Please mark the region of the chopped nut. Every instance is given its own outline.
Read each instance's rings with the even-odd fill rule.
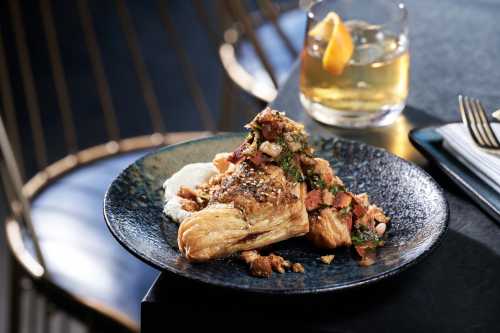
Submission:
[[[329,265],[333,261],[335,256],[333,255],[324,255],[326,256],[321,256],[320,259],[323,263]]]
[[[337,208],[341,209],[347,207],[351,204],[352,198],[352,196],[345,192],[340,192],[336,194],[335,198],[334,207]]]
[[[382,237],[386,230],[386,224],[384,223],[379,223],[375,228],[375,230],[378,236],[381,237]]]
[[[370,257],[366,256],[368,257],[364,257],[359,261],[359,265],[365,267],[367,267],[373,265],[375,263],[375,259],[372,257]]]
[[[274,271],[278,272],[279,273],[284,273],[285,271],[285,267],[286,267],[284,258],[280,256],[274,254],[270,254],[268,257],[272,267]]]
[[[270,277],[272,274],[272,267],[271,262],[264,257],[259,257],[254,260],[250,265],[250,271],[253,276],[260,277]]]
[[[292,266],[292,271],[296,273],[304,273],[304,268],[302,264],[298,263],[293,263]]]
[[[274,158],[278,157],[281,154],[282,148],[280,145],[274,143],[268,142],[270,141],[265,141],[260,145],[259,150],[264,153]]]
[[[232,163],[228,160],[230,158],[231,154],[232,153],[217,153],[212,161],[212,162],[219,172],[219,173],[223,173],[226,172]]]
[[[284,273],[286,268],[290,268],[290,262],[286,260],[282,257],[278,255],[272,253],[267,256],[262,256],[255,250],[251,250],[247,251],[243,251],[240,256],[241,259],[250,265],[250,272],[253,276],[262,277],[270,277],[273,270],[279,273]]]

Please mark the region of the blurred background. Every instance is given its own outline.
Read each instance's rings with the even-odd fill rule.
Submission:
[[[302,45],[305,21],[304,7],[309,1],[230,0],[108,1],[86,0],[7,0],[0,3],[0,100],[3,196],[0,201],[3,225],[0,232],[0,331],[25,332],[52,331],[138,331],[140,301],[158,273],[124,251],[111,237],[102,219],[102,199],[107,185],[122,168],[149,149],[216,132],[236,130],[271,100],[293,64]]]

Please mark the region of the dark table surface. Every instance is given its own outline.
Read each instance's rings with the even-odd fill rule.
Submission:
[[[412,52],[412,84],[408,107],[394,125],[383,128],[351,131],[322,126],[304,114],[297,96],[299,66],[295,66],[289,78],[272,104],[275,108],[286,111],[289,116],[304,123],[311,134],[327,136],[336,135],[355,139],[386,148],[395,154],[419,164],[435,178],[445,190],[451,213],[450,228],[441,246],[421,264],[391,279],[361,289],[332,294],[301,296],[266,296],[240,293],[197,284],[162,272],[142,302],[142,326],[144,332],[153,331],[158,323],[180,322],[185,328],[198,327],[228,330],[241,329],[302,328],[310,331],[353,332],[368,329],[377,331],[497,331],[500,327],[500,282],[500,227],[480,209],[434,166],[429,164],[409,143],[407,135],[411,128],[458,120],[456,109],[456,95],[460,92],[482,98],[491,109],[494,105],[500,83],[500,75],[493,73],[495,59],[500,59],[500,27],[494,23],[500,11],[500,3],[492,0],[470,1],[451,1],[414,0],[407,2],[410,13]]]

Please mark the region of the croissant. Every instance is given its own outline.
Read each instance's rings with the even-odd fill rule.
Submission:
[[[226,256],[239,251],[254,249],[294,237],[305,235],[309,230],[308,216],[304,203],[306,192],[306,186],[302,183],[293,183],[287,180],[282,169],[271,164],[258,169],[246,162],[237,163],[234,171],[221,178],[220,186],[212,193],[210,202],[204,209],[194,212],[181,223],[178,233],[178,244],[180,250],[189,261],[205,261]]]

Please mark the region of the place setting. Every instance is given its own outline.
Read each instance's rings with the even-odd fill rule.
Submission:
[[[180,328],[186,331],[236,331],[374,332],[498,331],[500,298],[500,98],[500,76],[495,75],[500,47],[498,28],[499,6],[492,1],[420,0],[340,0],[94,1],[8,0],[0,13],[0,174],[3,227],[0,232],[0,332],[106,332],[147,333]]]

